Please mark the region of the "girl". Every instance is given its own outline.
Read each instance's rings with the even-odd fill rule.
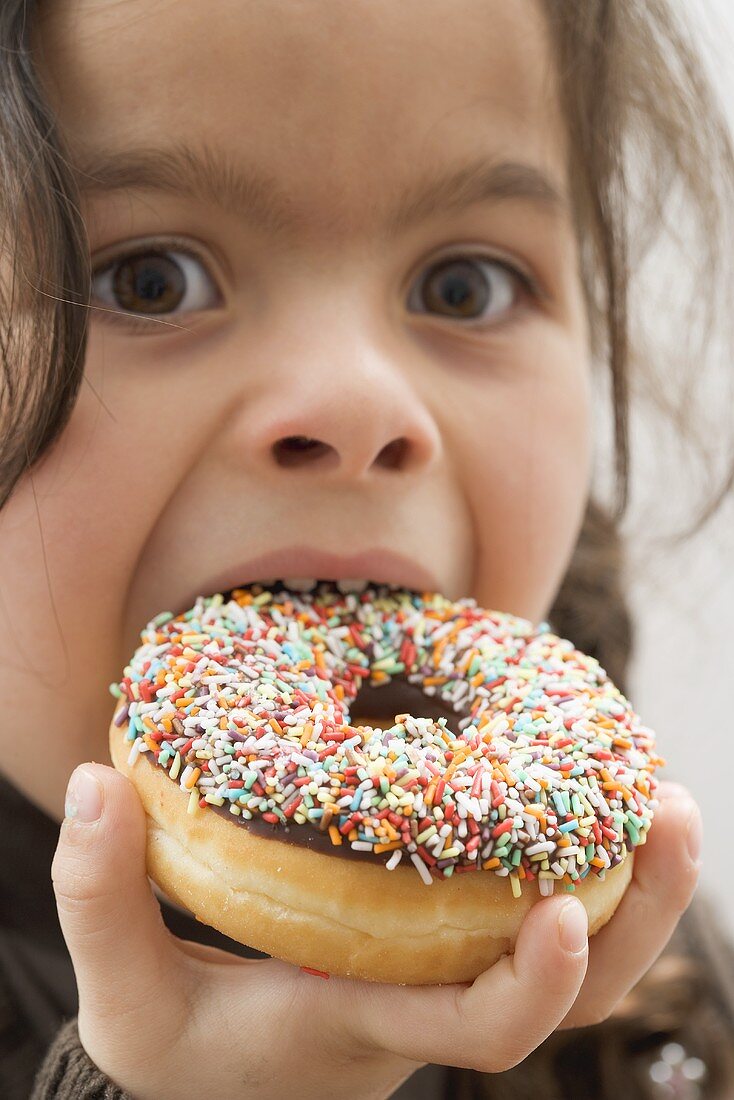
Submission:
[[[701,815],[683,787],[663,783],[654,828],[636,860],[634,880],[612,922],[587,945],[584,907],[568,892],[543,900],[527,915],[515,951],[469,986],[411,989],[316,978],[227,941],[152,893],[144,871],[144,814],[131,784],[105,764],[109,692],[143,625],[160,609],[180,607],[227,572],[243,583],[269,575],[241,563],[308,544],[314,553],[368,554],[370,579],[425,585],[537,620],[547,616],[622,682],[630,643],[615,534],[627,483],[627,251],[631,227],[623,154],[635,133],[651,159],[650,196],[659,200],[669,166],[698,206],[714,253],[718,179],[731,195],[727,138],[700,72],[664,8],[656,4],[469,0],[460,5],[388,0],[227,2],[150,4],[142,0],[4,0],[0,14],[0,152],[3,171],[2,362],[1,690],[4,790],[3,964],[8,1096],[32,1096],[237,1097],[366,1097],[495,1094],[510,1067],[517,1096],[535,1047],[547,1052],[532,1095],[604,1095],[590,1055],[574,1063],[570,1049],[602,1049],[601,1021],[618,1017],[669,940],[697,885]],[[614,519],[590,499],[594,446],[592,382],[600,369],[611,371],[619,497]],[[709,1037],[724,1033],[725,1008],[710,963]],[[51,851],[72,771],[52,874],[64,947],[49,911]],[[708,1057],[709,1081],[725,1071]],[[618,1078],[631,1081],[619,1053]]]

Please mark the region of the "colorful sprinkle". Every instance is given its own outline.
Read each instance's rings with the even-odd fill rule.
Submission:
[[[395,870],[405,853],[423,882],[483,870],[510,879],[513,896],[520,897],[522,880],[537,881],[541,895],[550,895],[557,880],[571,893],[580,879],[618,865],[634,846],[644,843],[657,805],[655,769],[665,763],[655,752],[655,739],[597,662],[551,631],[550,626],[479,608],[472,598],[452,602],[440,595],[381,586],[346,594],[325,581],[310,593],[254,586],[200,599],[184,614],[161,613],[148,624],[121,681],[109,689],[121,703],[114,721],[130,744],[130,766],[144,753],[188,794],[188,813],[223,806],[243,826],[257,817],[297,838],[299,825],[318,831],[327,844]],[[362,684],[383,685],[397,674],[460,716],[456,735],[445,721],[399,714],[390,730],[350,725],[350,708]]]

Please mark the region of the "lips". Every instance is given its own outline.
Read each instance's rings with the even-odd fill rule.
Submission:
[[[373,548],[352,556],[340,556],[306,546],[298,546],[281,549],[255,557],[206,579],[188,595],[183,610],[191,607],[199,595],[205,596],[258,582],[272,582],[279,579],[294,590],[307,591],[319,580],[337,581],[341,590],[361,590],[369,583],[394,585],[420,592],[436,591],[439,587],[435,577],[426,568],[393,551],[383,548]]]

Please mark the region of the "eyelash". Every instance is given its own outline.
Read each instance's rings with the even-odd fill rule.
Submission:
[[[505,259],[483,253],[452,251],[437,255],[425,269],[426,274],[412,284],[422,288],[431,270],[440,265],[463,260],[475,260],[484,262],[502,269],[513,278],[523,294],[535,301],[542,301],[546,296],[538,281],[531,274]],[[182,255],[200,264],[215,286],[215,281],[210,274],[208,265],[201,254],[186,241],[176,238],[167,238],[161,241],[148,241],[136,247],[121,251],[93,269],[92,280],[123,262],[139,256],[156,254],[160,255],[173,254]],[[151,322],[179,329],[187,327],[169,320],[165,316],[138,318],[133,314],[107,306],[93,305],[94,316],[105,323],[124,328],[129,332],[152,333]],[[481,331],[507,323],[507,318],[503,317],[498,320],[485,322],[458,321],[460,328]],[[455,318],[435,316],[433,320],[444,321],[453,325]],[[200,311],[191,310],[174,316],[185,318]],[[517,307],[517,303],[513,303],[512,311]]]

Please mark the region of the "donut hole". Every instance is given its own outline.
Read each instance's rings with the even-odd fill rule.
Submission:
[[[448,728],[458,737],[461,732],[459,724],[464,716],[439,699],[428,695],[419,686],[404,679],[394,678],[385,684],[375,685],[363,684],[349,707],[350,720],[353,725],[367,724],[386,729],[395,724],[396,715],[407,713],[416,718],[426,717],[435,720],[445,717]]]

